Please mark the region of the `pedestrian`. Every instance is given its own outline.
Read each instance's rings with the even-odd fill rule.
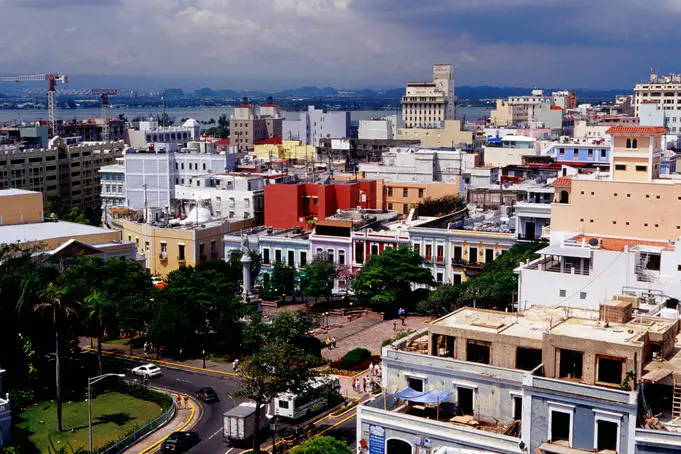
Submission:
[[[352,381],[352,386],[353,390],[357,391],[356,390],[357,384],[357,381],[354,377]]]
[[[370,374],[372,374],[373,376],[374,371],[374,367],[373,362],[370,362],[369,366],[369,370]]]
[[[327,335],[327,338],[325,340],[325,344],[328,350],[329,349],[330,351],[331,347],[331,340]]]
[[[188,395],[184,395],[183,400],[184,398],[184,408],[187,408],[188,406],[189,397]]]
[[[334,335],[333,337],[332,335],[331,339],[332,347],[335,348],[336,348],[336,345],[337,341]]]
[[[234,372],[238,372],[239,363],[239,359],[237,357],[233,362],[233,368]]]
[[[143,346],[144,356],[147,356],[148,348],[149,350],[149,344],[146,340]]]
[[[179,409],[181,406],[182,399],[179,393],[177,394],[176,395],[176,400],[177,408]]]
[[[367,379],[364,377],[363,376],[362,383],[362,389],[360,389],[364,392],[366,392],[367,386]]]
[[[397,327],[397,320],[394,320],[393,323],[393,331],[396,331]]]
[[[406,326],[406,322],[405,321],[406,317],[404,313],[403,314],[401,317],[401,326]]]

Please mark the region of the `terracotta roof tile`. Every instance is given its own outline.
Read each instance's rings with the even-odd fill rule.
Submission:
[[[664,127],[658,126],[654,127],[640,126],[613,126],[606,131],[606,134],[665,134],[668,130]]]
[[[556,186],[571,186],[572,180],[570,177],[559,177],[554,180],[553,185]]]

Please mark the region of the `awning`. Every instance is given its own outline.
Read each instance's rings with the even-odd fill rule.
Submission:
[[[672,374],[672,370],[662,369],[656,369],[646,373],[646,374],[641,377],[640,382],[643,383],[657,383],[659,382],[668,376]]]
[[[416,391],[410,387],[408,387],[400,392],[394,394],[394,397],[412,402],[438,404],[443,402],[453,395],[453,391],[449,393],[435,389],[423,392]]]
[[[552,245],[547,247],[536,252],[537,254],[544,255],[549,255],[569,257],[586,258],[591,258],[591,251],[589,248],[577,247],[572,247],[556,245]]]

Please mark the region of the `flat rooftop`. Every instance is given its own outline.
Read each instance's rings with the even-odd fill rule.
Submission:
[[[535,340],[542,340],[545,333],[580,339],[587,339],[614,344],[629,345],[637,344],[642,334],[646,332],[663,333],[672,328],[676,321],[657,317],[636,316],[628,323],[605,323],[599,320],[599,311],[595,310],[561,307],[548,307],[534,306],[521,313],[512,313],[472,308],[463,308],[433,322],[430,327],[438,328],[442,327],[489,334],[496,334]]]
[[[56,222],[46,222],[27,224],[21,224],[0,226],[0,244],[33,242],[38,241],[45,241],[57,238],[68,238],[78,236],[101,234],[116,232],[119,231],[86,225],[61,221]]]
[[[11,189],[6,189],[0,190],[0,197],[5,196],[14,196],[18,195],[35,194],[39,194],[39,192],[21,189],[9,188]]]

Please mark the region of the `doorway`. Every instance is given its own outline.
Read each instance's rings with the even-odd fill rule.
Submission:
[[[397,439],[389,439],[387,442],[386,454],[412,454],[412,446],[407,442],[403,440]]]
[[[474,409],[473,394],[474,390],[470,388],[457,387],[457,396],[458,414],[463,415],[474,415]]]
[[[536,226],[535,222],[526,222],[525,225],[525,239],[527,240],[534,241],[536,238],[535,232]]]

